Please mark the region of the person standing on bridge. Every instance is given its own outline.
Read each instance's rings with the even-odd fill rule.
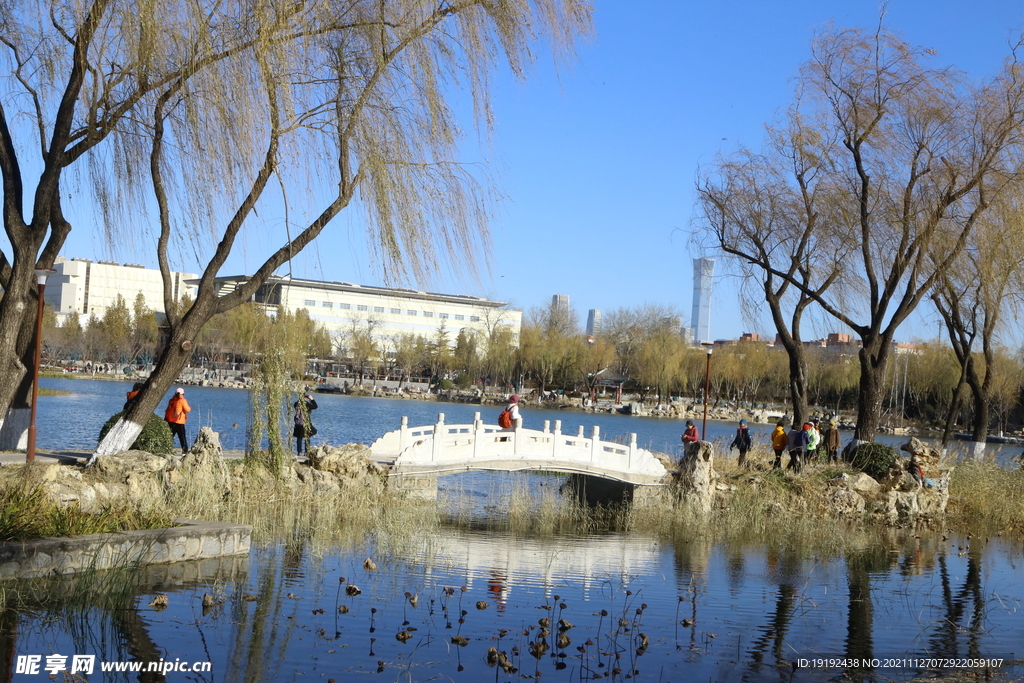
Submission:
[[[518,395],[513,394],[509,399],[508,406],[498,415],[498,426],[504,431],[514,430],[517,426],[517,422],[520,418],[519,407],[518,408],[519,399]],[[510,437],[501,437],[499,441],[507,442]]]
[[[510,428],[514,428],[517,426],[517,422],[520,418],[519,404],[520,398],[517,394],[513,394],[509,399],[509,403],[506,409],[508,411],[511,422]]]

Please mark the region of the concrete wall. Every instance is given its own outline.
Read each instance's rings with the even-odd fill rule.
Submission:
[[[70,574],[91,570],[102,570],[137,565],[159,564],[245,554],[250,550],[251,526],[189,520],[176,520],[181,526],[173,528],[90,535],[68,538],[45,539],[33,541],[0,543],[0,580],[31,578]]]

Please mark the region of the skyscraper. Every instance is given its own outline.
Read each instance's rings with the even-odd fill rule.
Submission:
[[[552,296],[552,306],[555,311],[563,315],[567,315],[570,309],[570,296],[566,294],[556,294]]]
[[[703,258],[693,259],[693,306],[691,319],[693,344],[698,345],[711,342],[710,324],[711,310],[711,299],[715,259]]]
[[[599,309],[589,309],[586,327],[586,335],[590,337],[597,337],[601,335],[602,319],[602,311]]]

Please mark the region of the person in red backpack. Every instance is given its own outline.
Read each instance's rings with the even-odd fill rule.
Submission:
[[[514,429],[517,423],[516,421],[520,419],[519,405],[519,395],[513,394],[509,399],[509,403],[505,410],[508,412],[511,419],[511,424],[509,428]]]
[[[187,415],[191,409],[184,395],[184,389],[179,387],[169,402],[165,412],[165,420],[169,426],[173,435],[177,435],[182,449],[183,454],[187,452],[187,440],[185,426],[187,419]]]

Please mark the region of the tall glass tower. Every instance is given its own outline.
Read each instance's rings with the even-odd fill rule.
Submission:
[[[698,345],[711,342],[710,324],[711,312],[711,300],[715,259],[705,258],[693,259],[693,306],[691,319],[693,344]]]

